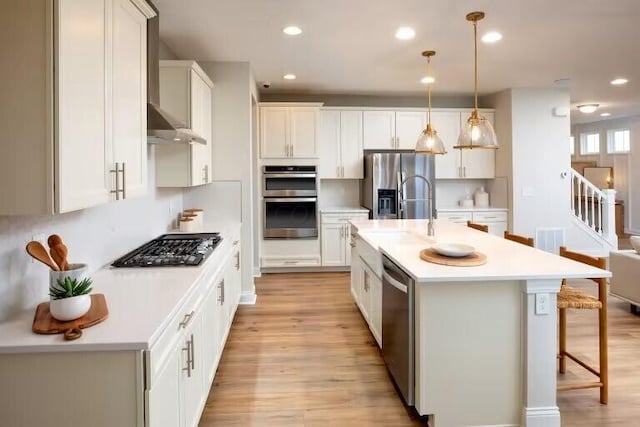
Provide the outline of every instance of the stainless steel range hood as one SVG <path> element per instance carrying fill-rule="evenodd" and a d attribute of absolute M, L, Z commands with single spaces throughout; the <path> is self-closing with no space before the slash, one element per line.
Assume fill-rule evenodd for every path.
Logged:
<path fill-rule="evenodd" d="M 148 96 L 147 113 L 147 139 L 148 143 L 196 143 L 207 144 L 206 139 L 196 134 L 191 130 L 186 128 L 186 124 L 182 123 L 160 108 L 159 71 L 159 15 L 157 9 L 152 3 L 148 1 L 150 5 L 156 12 L 156 16 L 149 20 L 147 24 L 147 65 L 148 69 L 147 78 L 147 92 Z"/>

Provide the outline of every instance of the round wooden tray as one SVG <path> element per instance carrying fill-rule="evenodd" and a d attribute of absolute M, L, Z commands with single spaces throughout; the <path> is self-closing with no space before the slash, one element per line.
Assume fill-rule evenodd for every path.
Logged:
<path fill-rule="evenodd" d="M 420 258 L 425 261 L 441 265 L 465 267 L 478 266 L 485 264 L 487 261 L 486 255 L 476 251 L 469 256 L 456 258 L 457 257 L 447 257 L 439 254 L 431 248 L 421 250 L 420 254 Z"/>

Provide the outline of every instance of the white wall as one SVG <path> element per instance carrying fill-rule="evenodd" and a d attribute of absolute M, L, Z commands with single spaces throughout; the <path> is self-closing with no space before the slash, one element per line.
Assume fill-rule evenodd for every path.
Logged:
<path fill-rule="evenodd" d="M 598 166 L 608 166 L 613 167 L 614 175 L 614 187 L 617 192 L 616 199 L 624 201 L 625 211 L 625 231 L 632 234 L 640 234 L 640 116 L 636 116 L 618 119 L 604 120 L 583 124 L 573 125 L 571 134 L 575 137 L 575 154 L 572 158 L 573 161 L 595 161 Z M 631 154 L 607 154 L 607 132 L 616 129 L 630 129 Z M 600 154 L 593 156 L 582 156 L 579 152 L 580 133 L 593 133 L 598 132 L 600 136 Z"/>
<path fill-rule="evenodd" d="M 468 194 L 472 200 L 473 199 L 473 195 L 476 190 L 484 186 L 485 191 L 488 191 L 488 180 L 478 180 L 467 179 L 463 180 L 436 180 L 436 208 L 441 209 L 454 208 L 459 207 L 459 201 L 466 198 Z M 493 198 L 490 196 L 490 207 L 504 207 L 506 206 L 496 206 L 493 202 Z"/>
<path fill-rule="evenodd" d="M 149 191 L 147 196 L 140 198 L 120 201 L 88 209 L 55 216 L 31 217 L 0 217 L 0 322 L 9 318 L 19 310 L 33 307 L 38 303 L 48 299 L 48 269 L 44 265 L 32 261 L 25 251 L 25 245 L 34 235 L 41 234 L 45 236 L 56 233 L 61 235 L 69 249 L 69 261 L 89 264 L 90 271 L 94 271 L 136 247 L 174 227 L 174 222 L 182 208 L 182 191 L 178 189 L 156 189 L 154 181 L 155 173 L 153 158 L 153 147 L 149 146 Z"/>
<path fill-rule="evenodd" d="M 322 179 L 320 182 L 320 186 L 318 204 L 319 208 L 354 207 L 360 207 L 360 180 L 352 179 L 335 180 L 331 179 Z"/>

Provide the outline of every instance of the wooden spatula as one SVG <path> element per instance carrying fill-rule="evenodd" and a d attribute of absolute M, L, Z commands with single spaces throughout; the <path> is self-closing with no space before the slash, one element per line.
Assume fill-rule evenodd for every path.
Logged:
<path fill-rule="evenodd" d="M 58 267 L 50 257 L 48 252 L 44 246 L 40 242 L 36 241 L 32 241 L 27 244 L 26 249 L 27 253 L 35 259 L 50 267 L 53 271 L 59 271 Z"/>
<path fill-rule="evenodd" d="M 56 263 L 59 267 L 62 272 L 68 270 L 69 266 L 67 259 L 68 255 L 68 248 L 64 244 L 61 237 L 57 234 L 53 234 L 48 238 L 47 242 L 49 246 L 50 250 L 51 256 Z"/>

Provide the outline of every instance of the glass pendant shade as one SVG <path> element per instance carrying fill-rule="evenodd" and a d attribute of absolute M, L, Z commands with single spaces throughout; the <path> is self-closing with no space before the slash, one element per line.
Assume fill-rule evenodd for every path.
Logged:
<path fill-rule="evenodd" d="M 437 133 L 429 123 L 426 129 L 421 133 L 416 144 L 415 151 L 416 153 L 429 154 L 447 154 L 443 143 Z"/>
<path fill-rule="evenodd" d="M 455 148 L 462 149 L 472 149 L 477 148 L 498 149 L 498 144 L 496 134 L 490 122 L 479 114 L 477 110 L 474 110 L 469 118 L 462 128 Z"/>

